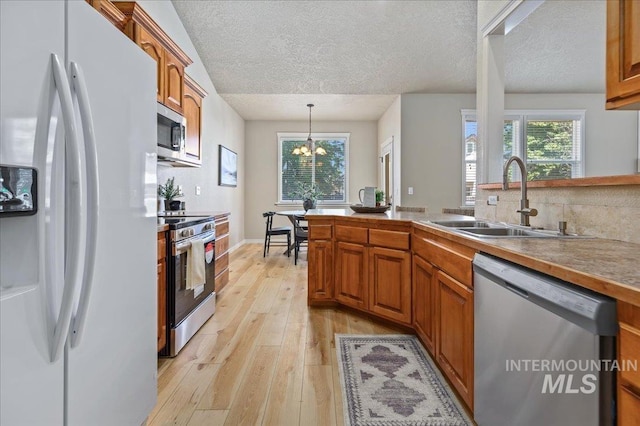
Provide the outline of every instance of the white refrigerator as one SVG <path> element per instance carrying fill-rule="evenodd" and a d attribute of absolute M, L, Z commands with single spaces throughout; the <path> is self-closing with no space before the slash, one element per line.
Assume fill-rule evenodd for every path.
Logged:
<path fill-rule="evenodd" d="M 32 215 L 10 216 L 0 213 L 0 425 L 141 425 L 155 404 L 157 379 L 156 326 L 156 115 L 155 62 L 83 0 L 1 1 L 0 11 L 0 165 L 36 169 L 37 211 Z M 11 183 L 3 181 L 5 195 L 11 196 Z"/>

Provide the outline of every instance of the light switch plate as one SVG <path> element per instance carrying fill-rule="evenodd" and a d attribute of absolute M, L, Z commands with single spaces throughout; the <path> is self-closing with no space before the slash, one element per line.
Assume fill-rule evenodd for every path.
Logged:
<path fill-rule="evenodd" d="M 497 195 L 490 195 L 489 197 L 488 195 L 487 204 L 490 205 L 497 205 L 499 198 Z"/>
<path fill-rule="evenodd" d="M 408 195 L 413 195 L 414 192 L 413 187 L 408 187 Z"/>
<path fill-rule="evenodd" d="M 195 188 L 195 193 L 198 197 L 201 193 L 201 187 L 198 185 L 196 185 Z"/>

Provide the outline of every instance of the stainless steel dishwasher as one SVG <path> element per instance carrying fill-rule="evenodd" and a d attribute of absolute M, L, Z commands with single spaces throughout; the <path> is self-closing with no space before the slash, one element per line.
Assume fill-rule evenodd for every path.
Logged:
<path fill-rule="evenodd" d="M 473 260 L 474 278 L 474 418 L 479 426 L 580 426 L 597 425 L 606 426 L 615 424 L 615 374 L 613 361 L 615 357 L 615 338 L 617 331 L 615 300 L 511 263 L 478 253 Z"/>

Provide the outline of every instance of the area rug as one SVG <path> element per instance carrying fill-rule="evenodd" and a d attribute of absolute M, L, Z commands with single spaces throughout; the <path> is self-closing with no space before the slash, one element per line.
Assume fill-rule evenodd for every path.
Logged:
<path fill-rule="evenodd" d="M 336 345 L 343 397 L 344 421 L 346 426 L 469 426 L 473 425 L 439 372 L 415 336 L 407 335 L 350 335 L 336 334 Z"/>

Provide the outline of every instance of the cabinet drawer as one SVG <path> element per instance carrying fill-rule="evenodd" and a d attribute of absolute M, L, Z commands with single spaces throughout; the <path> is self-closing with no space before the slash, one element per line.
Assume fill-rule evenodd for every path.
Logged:
<path fill-rule="evenodd" d="M 415 236 L 412 243 L 414 252 L 435 266 L 442 270 L 447 272 L 451 276 L 467 286 L 472 288 L 472 258 L 467 257 L 440 243 L 424 238 Z"/>
<path fill-rule="evenodd" d="M 332 237 L 332 225 L 313 225 L 309 227 L 309 238 L 312 240 L 330 240 Z"/>
<path fill-rule="evenodd" d="M 619 346 L 620 350 L 619 359 L 621 363 L 637 359 L 640 352 L 640 330 L 625 323 L 620 322 L 619 340 Z M 627 381 L 635 387 L 640 389 L 640 372 L 631 368 L 629 369 L 621 369 L 620 376 L 622 379 Z"/>
<path fill-rule="evenodd" d="M 336 239 L 340 241 L 356 243 L 367 244 L 368 240 L 368 228 L 351 227 L 347 226 L 336 225 Z"/>
<path fill-rule="evenodd" d="M 226 220 L 223 222 L 216 222 L 215 228 L 216 236 L 221 236 L 225 235 L 229 233 L 229 222 L 230 221 Z"/>
<path fill-rule="evenodd" d="M 216 238 L 215 243 L 215 255 L 216 259 L 226 252 L 228 252 L 229 246 L 229 236 L 227 235 L 225 236 L 220 238 Z"/>
<path fill-rule="evenodd" d="M 165 259 L 167 254 L 166 249 L 166 236 L 164 232 L 162 233 L 158 233 L 157 242 L 157 260 Z"/>
<path fill-rule="evenodd" d="M 216 275 L 228 268 L 229 264 L 229 255 L 230 254 L 226 253 L 219 257 L 219 258 L 215 259 L 215 267 Z"/>
<path fill-rule="evenodd" d="M 408 250 L 410 246 L 410 234 L 406 232 L 391 231 L 374 229 L 369 229 L 369 243 L 375 246 L 399 249 L 402 250 Z"/>
<path fill-rule="evenodd" d="M 215 277 L 215 290 L 218 294 L 221 291 L 224 286 L 226 286 L 229 281 L 229 269 L 225 270 Z"/>

